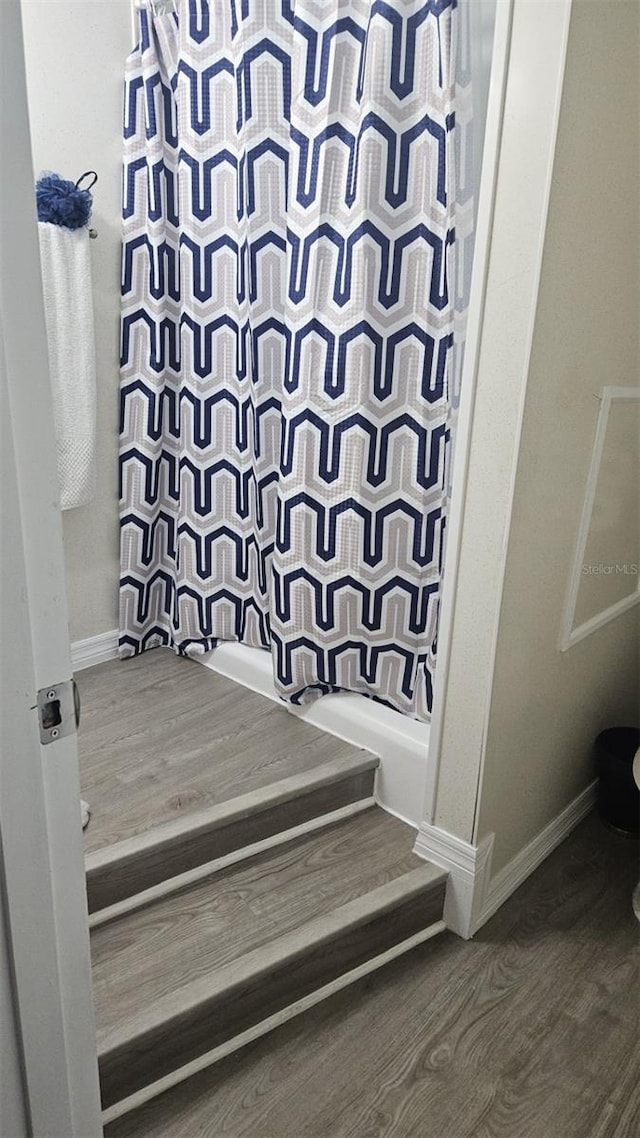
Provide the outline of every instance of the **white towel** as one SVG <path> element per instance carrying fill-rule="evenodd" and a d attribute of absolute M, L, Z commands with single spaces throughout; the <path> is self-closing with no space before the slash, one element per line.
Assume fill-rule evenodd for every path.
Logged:
<path fill-rule="evenodd" d="M 87 228 L 71 230 L 49 223 L 38 223 L 42 276 L 57 453 L 61 509 L 68 509 L 86 504 L 94 497 L 96 484 L 95 462 L 96 444 L 96 368 L 90 264 L 90 240 Z"/>

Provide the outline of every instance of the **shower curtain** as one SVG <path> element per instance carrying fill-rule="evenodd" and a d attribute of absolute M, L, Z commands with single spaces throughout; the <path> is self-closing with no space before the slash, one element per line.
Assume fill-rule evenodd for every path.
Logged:
<path fill-rule="evenodd" d="M 361 692 L 422 720 L 430 713 L 445 516 L 455 317 L 454 252 L 455 0 L 178 0 L 175 12 L 152 2 L 140 15 L 140 41 L 127 63 L 124 127 L 121 432 L 121 656 L 164 644 L 188 655 L 206 652 L 225 639 L 271 650 L 276 690 L 294 703 L 340 688 Z"/>

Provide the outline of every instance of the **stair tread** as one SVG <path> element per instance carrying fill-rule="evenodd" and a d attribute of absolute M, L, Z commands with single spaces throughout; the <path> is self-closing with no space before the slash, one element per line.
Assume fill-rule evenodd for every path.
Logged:
<path fill-rule="evenodd" d="M 144 1013 L 119 1024 L 103 1036 L 100 1049 L 101 1054 L 140 1042 L 144 1045 L 145 1036 L 162 1028 L 170 1032 L 172 1023 L 220 996 L 242 990 L 249 983 L 256 983 L 279 968 L 296 966 L 310 945 L 329 951 L 332 938 L 357 928 L 374 916 L 392 913 L 398 903 L 442 885 L 447 873 L 429 862 L 422 862 L 415 867 L 298 926 L 263 945 L 258 946 L 167 993 L 145 1009 Z"/>
<path fill-rule="evenodd" d="M 82 704 L 79 744 L 82 796 L 90 802 L 92 816 L 84 838 L 88 853 L 152 829 L 180 816 L 222 802 L 333 759 L 345 759 L 361 753 L 359 749 L 308 724 L 274 702 L 238 685 L 193 661 L 176 656 L 172 651 L 158 648 L 126 661 L 112 660 L 78 674 Z"/>
<path fill-rule="evenodd" d="M 356 899 L 398 877 L 426 864 L 412 853 L 414 830 L 376 807 L 361 814 L 222 871 L 190 887 L 96 929 L 91 934 L 94 988 L 99 1048 L 120 1023 L 136 1017 L 175 990 Z"/>
<path fill-rule="evenodd" d="M 194 834 L 203 829 L 227 825 L 233 820 L 246 817 L 254 811 L 271 808 L 275 805 L 297 797 L 315 788 L 343 780 L 356 773 L 376 769 L 380 760 L 369 752 L 354 749 L 352 754 L 319 764 L 310 770 L 302 771 L 201 809 L 188 812 L 143 832 L 108 846 L 86 853 L 85 864 L 87 871 L 115 863 L 122 859 L 184 835 Z"/>

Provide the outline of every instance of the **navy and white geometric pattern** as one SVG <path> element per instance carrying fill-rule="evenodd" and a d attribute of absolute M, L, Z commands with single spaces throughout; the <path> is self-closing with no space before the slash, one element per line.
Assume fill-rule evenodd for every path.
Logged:
<path fill-rule="evenodd" d="M 140 44 L 128 60 L 124 122 L 124 210 L 121 420 L 121 654 L 130 655 L 162 643 L 192 655 L 231 639 L 272 650 L 276 688 L 286 700 L 301 701 L 338 688 L 361 692 L 424 720 L 430 711 L 444 526 L 455 319 L 454 69 L 456 0 L 179 0 L 176 13 L 140 12 Z"/>

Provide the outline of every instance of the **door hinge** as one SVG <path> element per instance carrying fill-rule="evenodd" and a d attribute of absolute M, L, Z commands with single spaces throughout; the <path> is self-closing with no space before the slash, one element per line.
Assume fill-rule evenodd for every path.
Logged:
<path fill-rule="evenodd" d="M 73 679 L 57 684 L 53 684 L 38 691 L 38 710 L 41 744 L 49 744 L 76 732 L 80 719 L 80 699 L 76 683 Z"/>

